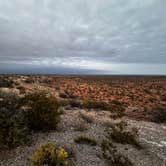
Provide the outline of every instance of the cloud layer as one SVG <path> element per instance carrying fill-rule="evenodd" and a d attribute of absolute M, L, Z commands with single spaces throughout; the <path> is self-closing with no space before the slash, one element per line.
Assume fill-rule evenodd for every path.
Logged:
<path fill-rule="evenodd" d="M 1 70 L 8 70 L 8 66 L 13 67 L 18 65 L 20 68 L 24 65 L 30 67 L 60 67 L 78 69 L 100 70 L 108 73 L 114 71 L 119 73 L 123 73 L 124 65 L 130 66 L 128 71 L 135 66 L 142 68 L 141 65 L 144 65 L 148 69 L 150 65 L 158 68 L 151 73 L 149 69 L 150 74 L 159 73 L 166 74 L 166 68 L 162 66 L 166 63 L 166 14 L 165 10 L 166 2 L 165 0 L 94 0 L 72 0 L 68 1 L 64 0 L 4 0 L 0 0 L 0 58 Z M 143 68 L 141 73 L 147 72 Z M 120 69 L 116 67 L 116 65 L 120 65 Z"/>

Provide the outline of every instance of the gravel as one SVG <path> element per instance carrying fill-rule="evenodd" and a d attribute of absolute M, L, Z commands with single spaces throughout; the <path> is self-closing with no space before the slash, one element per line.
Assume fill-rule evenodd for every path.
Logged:
<path fill-rule="evenodd" d="M 4 151 L 0 152 L 0 166 L 30 166 L 29 159 L 28 159 L 39 145 L 44 143 L 53 142 L 69 149 L 73 151 L 75 155 L 73 159 L 76 166 L 102 166 L 106 165 L 103 158 L 101 156 L 102 152 L 101 151 L 100 144 L 106 135 L 106 128 L 104 124 L 109 122 L 111 123 L 115 121 L 109 118 L 110 113 L 106 111 L 96 111 L 92 110 L 90 111 L 78 109 L 74 109 L 70 110 L 64 110 L 64 113 L 61 118 L 62 118 L 60 125 L 59 123 L 58 131 L 53 131 L 45 133 L 33 133 L 33 143 L 29 146 L 19 147 L 15 149 L 8 151 Z M 128 145 L 114 144 L 118 147 L 118 151 L 126 155 L 133 162 L 135 166 L 165 166 L 166 162 L 166 126 L 148 122 L 130 120 L 125 118 L 130 126 L 139 128 L 140 141 L 144 148 L 140 150 L 135 149 L 132 145 Z M 98 144 L 94 147 L 84 144 L 76 144 L 73 139 L 81 135 L 84 135 L 96 140 Z M 80 113 L 88 116 L 93 119 L 93 123 L 88 124 L 88 129 L 84 131 L 76 131 L 75 128 L 80 122 L 88 123 L 81 118 Z"/>

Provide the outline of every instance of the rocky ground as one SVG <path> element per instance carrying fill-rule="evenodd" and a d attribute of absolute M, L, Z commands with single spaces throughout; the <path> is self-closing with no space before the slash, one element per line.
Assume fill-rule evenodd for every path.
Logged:
<path fill-rule="evenodd" d="M 110 122 L 111 123 L 114 121 L 109 118 L 109 113 L 104 111 L 99 112 L 93 111 L 89 112 L 84 110 L 75 109 L 71 110 L 65 110 L 62 116 L 62 120 L 59 125 L 60 131 L 54 131 L 47 133 L 35 133 L 33 136 L 33 143 L 29 146 L 23 147 L 19 147 L 9 152 L 1 152 L 0 160 L 0 165 L 5 166 L 24 166 L 29 165 L 28 157 L 31 156 L 35 149 L 41 144 L 50 142 L 54 142 L 58 144 L 62 145 L 73 151 L 74 155 L 73 159 L 75 164 L 79 166 L 102 166 L 106 165 L 104 160 L 101 155 L 102 154 L 100 145 L 102 141 L 105 137 L 107 132 L 106 124 Z M 138 150 L 131 145 L 124 145 L 115 143 L 119 151 L 127 156 L 133 162 L 135 166 L 164 166 L 166 163 L 166 125 L 158 125 L 154 123 L 130 120 L 125 118 L 130 127 L 135 125 L 139 130 L 139 140 L 144 149 Z M 81 144 L 75 144 L 74 139 L 81 135 L 85 135 L 96 140 L 98 144 L 96 146 L 92 146 Z M 89 124 L 81 118 L 80 114 L 85 114 L 91 118 L 93 122 Z M 88 128 L 84 131 L 77 131 L 80 123 L 86 124 Z"/>
<path fill-rule="evenodd" d="M 114 146 L 117 146 L 118 152 L 128 157 L 135 166 L 166 166 L 166 123 L 159 124 L 147 121 L 143 121 L 136 116 L 138 118 L 133 118 L 129 116 L 124 116 L 123 118 L 115 120 L 110 118 L 110 111 L 96 110 L 92 109 L 90 110 L 86 109 L 67 107 L 63 108 L 63 113 L 61 116 L 61 120 L 58 126 L 58 130 L 49 132 L 37 132 L 33 134 L 33 140 L 31 144 L 27 146 L 23 146 L 10 150 L 4 150 L 0 152 L 0 165 L 5 166 L 26 166 L 30 165 L 29 158 L 33 153 L 38 146 L 44 143 L 53 142 L 69 149 L 73 154 L 72 160 L 76 166 L 102 166 L 107 165 L 105 160 L 102 155 L 101 144 L 103 140 L 107 139 L 107 133 L 112 130 L 109 126 L 120 121 L 126 121 L 128 125 L 128 128 L 136 127 L 139 131 L 139 139 L 140 145 L 144 148 L 138 149 L 132 145 L 113 142 Z M 11 87 L 5 86 L 1 86 L 0 90 L 6 93 L 14 93 L 20 96 L 30 92 L 46 91 L 51 94 L 58 98 L 59 97 L 59 93 L 64 92 L 58 87 L 61 85 L 55 84 L 52 88 L 52 78 L 48 79 L 44 77 L 43 79 L 39 78 L 35 80 L 24 76 L 16 76 L 12 84 L 15 85 Z M 96 140 L 97 144 L 96 146 L 91 146 L 87 144 L 77 144 L 74 139 L 80 136 L 86 136 L 95 140 Z M 128 107 L 126 111 L 126 115 L 132 112 L 135 112 L 133 107 Z M 42 79 L 42 83 L 40 82 Z M 162 95 L 164 94 L 162 91 Z M 136 107 L 137 109 L 140 107 Z"/>

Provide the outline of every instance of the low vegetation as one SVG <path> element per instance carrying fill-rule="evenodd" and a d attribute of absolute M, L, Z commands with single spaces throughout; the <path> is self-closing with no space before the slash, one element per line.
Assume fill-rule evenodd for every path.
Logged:
<path fill-rule="evenodd" d="M 115 119 L 123 117 L 125 114 L 125 106 L 122 102 L 115 100 L 113 100 L 109 103 L 98 101 L 91 100 L 87 100 L 83 102 L 83 108 L 92 109 L 97 109 L 109 111 L 112 113 L 111 116 L 111 118 Z"/>
<path fill-rule="evenodd" d="M 74 126 L 74 130 L 77 131 L 84 131 L 88 130 L 89 127 L 88 124 L 83 121 L 80 120 L 80 122 Z"/>
<path fill-rule="evenodd" d="M 24 97 L 25 98 L 20 98 L 16 95 L 11 93 L 6 93 L 0 92 L 0 124 L 1 128 L 0 133 L 0 148 L 13 148 L 17 146 L 29 143 L 31 139 L 31 130 L 37 131 L 39 130 L 46 131 L 54 129 L 56 129 L 58 124 L 60 120 L 60 116 L 62 112 L 60 108 L 60 104 L 55 98 L 51 96 L 48 96 L 44 93 L 36 94 L 29 94 Z"/>
<path fill-rule="evenodd" d="M 125 156 L 117 151 L 116 147 L 112 144 L 113 143 L 107 140 L 103 140 L 102 145 L 101 143 L 102 155 L 105 160 L 107 165 L 110 166 L 133 166 L 133 164 L 129 159 L 127 156 Z"/>
<path fill-rule="evenodd" d="M 109 108 L 109 104 L 105 102 L 101 102 L 92 100 L 85 100 L 83 103 L 83 107 L 89 109 L 95 109 L 108 110 Z"/>
<path fill-rule="evenodd" d="M 70 99 L 69 101 L 69 105 L 72 107 L 76 107 L 81 108 L 82 106 L 82 102 L 78 99 Z"/>
<path fill-rule="evenodd" d="M 141 147 L 140 143 L 139 145 L 138 136 L 138 130 L 137 128 L 133 128 L 130 130 L 128 130 L 126 129 L 127 123 L 123 121 L 122 122 L 115 124 L 117 125 L 112 126 L 112 130 L 109 134 L 109 135 L 111 138 L 113 140 L 118 143 L 124 144 L 128 144 L 133 145 L 137 148 L 140 149 Z"/>
<path fill-rule="evenodd" d="M 80 118 L 81 118 L 87 123 L 93 123 L 94 121 L 93 117 L 89 116 L 91 115 L 87 115 L 84 113 L 80 113 Z"/>
<path fill-rule="evenodd" d="M 12 148 L 29 143 L 31 138 L 30 133 L 26 125 L 25 121 L 25 117 L 23 112 L 19 107 L 19 98 L 13 94 L 12 95 L 0 93 L 0 99 L 1 97 L 0 106 L 0 128 L 1 126 L 0 133 L 0 149 Z"/>
<path fill-rule="evenodd" d="M 52 166 L 70 166 L 72 165 L 70 160 L 69 159 L 69 153 L 63 148 L 52 143 L 47 143 L 49 144 L 44 144 L 39 147 L 30 158 L 32 165 L 41 166 L 45 165 Z"/>
<path fill-rule="evenodd" d="M 0 77 L 0 87 L 13 87 L 13 83 L 15 82 L 11 81 L 13 80 L 7 77 Z"/>
<path fill-rule="evenodd" d="M 157 107 L 157 109 L 156 107 L 152 116 L 152 121 L 158 123 L 166 123 L 166 107 Z"/>
<path fill-rule="evenodd" d="M 50 130 L 58 128 L 57 127 L 58 122 L 59 124 L 61 112 L 59 111 L 60 105 L 58 101 L 53 97 L 51 96 L 47 96 L 46 94 L 42 93 L 38 94 L 30 94 L 25 96 L 23 100 L 23 102 L 27 107 L 27 111 L 26 111 L 28 123 L 29 128 L 33 130 L 41 130 L 46 131 Z"/>
<path fill-rule="evenodd" d="M 74 141 L 79 144 L 87 144 L 91 146 L 96 146 L 97 145 L 97 141 L 93 139 L 86 136 L 80 136 L 76 138 L 75 137 Z"/>

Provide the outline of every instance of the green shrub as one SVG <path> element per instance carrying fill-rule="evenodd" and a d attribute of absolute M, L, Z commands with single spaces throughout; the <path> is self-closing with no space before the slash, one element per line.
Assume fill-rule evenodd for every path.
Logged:
<path fill-rule="evenodd" d="M 152 121 L 158 123 L 166 123 L 166 107 L 157 107 L 152 115 Z"/>
<path fill-rule="evenodd" d="M 60 105 L 58 101 L 53 97 L 51 96 L 47 97 L 47 95 L 43 93 L 39 93 L 41 94 L 30 94 L 25 96 L 22 102 L 24 106 L 24 104 L 28 107 L 27 112 L 26 111 L 27 115 L 28 125 L 30 129 L 37 130 L 49 130 L 56 129 L 57 127 L 58 122 L 60 121 L 60 117 L 61 113 L 59 110 Z"/>
<path fill-rule="evenodd" d="M 26 128 L 25 117 L 23 112 L 19 107 L 19 99 L 17 96 L 9 94 L 4 94 L 3 96 L 1 92 L 0 94 L 0 98 L 2 99 L 0 102 L 0 149 L 7 148 L 12 148 L 29 143 L 31 138 L 30 133 L 27 127 Z"/>
<path fill-rule="evenodd" d="M 76 138 L 75 137 L 74 141 L 79 144 L 87 144 L 91 146 L 96 146 L 97 144 L 96 140 L 93 139 L 85 136 L 80 136 Z"/>
<path fill-rule="evenodd" d="M 39 147 L 30 158 L 30 162 L 31 160 L 32 165 L 41 166 L 47 165 L 48 166 L 67 166 L 71 165 L 71 163 L 69 159 L 69 155 L 67 151 L 63 148 L 59 146 L 54 145 L 56 144 L 49 143 L 48 144 L 44 144 Z"/>
<path fill-rule="evenodd" d="M 106 160 L 106 164 L 109 166 L 133 166 L 133 163 L 125 156 L 118 152 L 115 146 L 113 146 L 113 144 L 109 141 L 107 140 L 103 140 L 102 145 L 101 143 L 102 154 L 105 160 Z"/>

